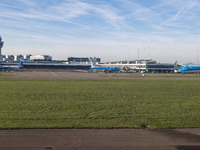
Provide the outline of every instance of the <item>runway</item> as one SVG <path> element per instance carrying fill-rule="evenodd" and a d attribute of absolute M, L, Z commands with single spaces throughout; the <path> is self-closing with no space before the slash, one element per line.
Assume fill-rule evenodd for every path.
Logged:
<path fill-rule="evenodd" d="M 0 150 L 200 150 L 200 129 L 169 129 L 165 130 L 159 129 L 152 130 L 146 129 L 28 129 L 24 130 L 0 130 Z"/>

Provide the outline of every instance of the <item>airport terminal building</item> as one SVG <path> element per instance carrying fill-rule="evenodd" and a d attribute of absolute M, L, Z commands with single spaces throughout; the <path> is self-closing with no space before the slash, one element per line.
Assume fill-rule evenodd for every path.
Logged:
<path fill-rule="evenodd" d="M 91 60 L 93 63 L 100 63 L 101 62 L 101 58 L 93 57 L 68 57 L 68 63 L 71 64 L 91 64 Z"/>
<path fill-rule="evenodd" d="M 152 59 L 142 59 L 138 60 L 126 61 L 108 62 L 104 64 L 99 64 L 99 66 L 106 67 L 116 67 L 121 69 L 121 70 L 133 72 L 141 72 L 158 73 L 171 73 L 175 71 L 176 70 L 181 67 L 173 64 L 167 63 L 156 63 L 158 62 Z"/>

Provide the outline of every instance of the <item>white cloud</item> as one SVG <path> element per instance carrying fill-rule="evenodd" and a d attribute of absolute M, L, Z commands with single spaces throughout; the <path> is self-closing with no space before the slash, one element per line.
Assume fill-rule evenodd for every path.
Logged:
<path fill-rule="evenodd" d="M 178 21 L 184 19 L 186 19 L 190 10 L 196 6 L 198 5 L 197 1 L 189 1 L 183 4 L 182 5 L 177 11 L 176 14 L 175 14 L 171 17 L 167 19 L 167 21 L 163 24 L 168 25 L 172 25 L 172 27 L 175 23 L 175 25 L 178 24 Z"/>
<path fill-rule="evenodd" d="M 119 54 L 119 59 L 126 58 L 128 57 L 122 55 L 124 50 L 133 50 L 132 54 L 137 55 L 137 50 L 141 49 L 142 52 L 147 47 L 151 47 L 152 54 L 151 56 L 156 58 L 158 51 L 158 44 L 163 53 L 163 56 L 170 57 L 171 54 L 178 57 L 178 55 L 183 56 L 188 54 L 187 50 L 200 47 L 199 34 L 199 27 L 200 21 L 196 18 L 199 18 L 199 2 L 195 0 L 188 1 L 184 0 L 174 0 L 158 1 L 158 3 L 150 6 L 140 2 L 130 0 L 102 1 L 98 1 L 74 0 L 63 0 L 45 3 L 41 6 L 39 1 L 23 0 L 13 1 L 12 7 L 9 2 L 0 3 L 1 8 L 0 19 L 1 22 L 0 33 L 7 37 L 5 38 L 2 36 L 5 42 L 9 44 L 4 47 L 8 52 L 12 53 L 13 49 L 19 50 L 32 49 L 37 49 L 37 52 L 44 50 L 45 48 L 50 50 L 51 55 L 61 56 L 70 54 L 73 55 L 77 54 L 84 55 L 93 55 L 101 57 L 108 56 L 117 58 Z M 56 52 L 55 52 L 51 49 L 56 49 Z"/>
<path fill-rule="evenodd" d="M 68 1 L 55 6 L 50 6 L 47 11 L 53 16 L 55 15 L 56 16 L 60 16 L 58 17 L 64 18 L 66 19 L 79 17 L 83 15 L 87 15 L 90 8 L 90 6 L 88 4 L 84 3 L 74 0 L 75 1 Z"/>
<path fill-rule="evenodd" d="M 28 0 L 17 0 L 20 2 L 26 5 L 27 6 L 36 6 L 36 3 L 34 1 Z"/>

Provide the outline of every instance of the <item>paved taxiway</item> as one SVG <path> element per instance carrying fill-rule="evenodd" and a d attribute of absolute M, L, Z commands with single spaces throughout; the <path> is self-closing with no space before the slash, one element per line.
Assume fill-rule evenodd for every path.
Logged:
<path fill-rule="evenodd" d="M 38 78 L 43 79 L 41 78 L 48 79 L 89 79 L 147 79 L 147 80 L 151 79 L 156 80 L 156 79 L 169 80 L 200 80 L 200 77 L 192 77 L 192 78 L 188 76 L 180 77 L 178 77 L 172 74 L 164 75 L 165 77 L 159 77 L 154 76 L 152 77 L 150 76 L 146 77 L 138 76 L 134 76 L 134 74 L 131 78 L 130 74 L 122 74 L 120 73 L 112 75 L 103 73 L 88 73 L 88 71 L 78 70 L 67 70 L 49 69 L 32 69 L 20 71 L 15 71 L 8 73 L 11 75 L 4 76 L 0 76 L 0 78 Z M 129 75 L 129 77 L 125 77 L 122 75 Z M 115 75 L 118 75 L 118 77 L 115 77 Z"/>
<path fill-rule="evenodd" d="M 164 130 L 158 129 L 154 130 L 146 129 L 27 129 L 23 130 L 0 130 L 0 150 L 200 150 L 200 129 L 170 129 Z"/>

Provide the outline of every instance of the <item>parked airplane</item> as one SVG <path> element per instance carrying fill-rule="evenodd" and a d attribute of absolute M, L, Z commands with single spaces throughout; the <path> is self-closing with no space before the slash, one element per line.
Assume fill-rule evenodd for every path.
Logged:
<path fill-rule="evenodd" d="M 102 71 L 106 73 L 118 72 L 121 71 L 117 68 L 109 67 L 99 67 L 93 64 L 93 62 L 91 62 L 91 71 L 93 72 L 97 70 L 98 71 Z"/>
<path fill-rule="evenodd" d="M 0 70 L 4 70 L 8 68 L 5 66 L 0 66 Z"/>
<path fill-rule="evenodd" d="M 200 66 L 189 66 L 188 65 L 181 67 L 178 71 L 178 72 L 187 73 L 200 73 Z"/>
<path fill-rule="evenodd" d="M 9 71 L 12 70 L 21 70 L 19 69 L 23 68 L 23 61 L 22 61 L 17 65 L 0 65 L 0 70 L 8 71 L 7 70 Z"/>

